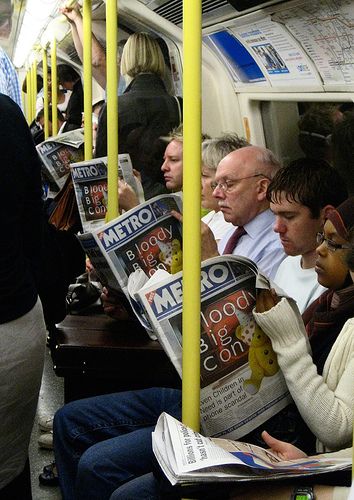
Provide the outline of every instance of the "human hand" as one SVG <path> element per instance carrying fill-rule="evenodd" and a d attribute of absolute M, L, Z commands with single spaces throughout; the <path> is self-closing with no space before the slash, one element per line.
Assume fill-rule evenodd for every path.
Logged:
<path fill-rule="evenodd" d="M 201 260 L 203 261 L 211 257 L 217 256 L 219 255 L 217 247 L 217 243 L 214 237 L 213 233 L 210 229 L 205 223 L 201 222 Z M 173 216 L 182 223 L 183 221 L 183 215 L 173 210 L 172 209 L 171 214 Z"/>
<path fill-rule="evenodd" d="M 261 290 L 257 292 L 256 305 L 256 312 L 262 313 L 269 310 L 276 305 L 279 301 L 280 300 L 276 293 L 274 289 L 270 289 L 272 290 Z"/>
<path fill-rule="evenodd" d="M 133 173 L 136 178 L 141 182 L 141 173 L 137 170 L 133 168 Z"/>
<path fill-rule="evenodd" d="M 219 255 L 217 244 L 213 233 L 208 225 L 201 221 L 201 260 L 203 261 L 209 258 Z"/>
<path fill-rule="evenodd" d="M 291 444 L 277 439 L 271 436 L 267 431 L 262 431 L 262 438 L 266 444 L 270 449 L 270 451 L 276 455 L 279 459 L 284 460 L 291 460 L 295 459 L 304 458 L 307 456 L 303 451 Z"/>
<path fill-rule="evenodd" d="M 124 210 L 126 211 L 138 205 L 139 201 L 132 187 L 128 183 L 124 181 L 119 179 L 118 184 L 119 206 L 120 210 Z"/>
<path fill-rule="evenodd" d="M 119 320 L 129 320 L 129 314 L 124 306 L 120 302 L 120 297 L 118 293 L 111 289 L 107 289 L 106 287 L 103 287 L 101 295 L 101 300 L 104 312 L 106 314 L 114 319 Z"/>
<path fill-rule="evenodd" d="M 73 7 L 67 6 L 68 2 L 66 1 L 65 1 L 62 6 L 59 10 L 61 14 L 62 14 L 67 18 L 70 23 L 74 23 L 77 18 L 81 16 L 79 8 L 77 4 L 76 3 Z"/>

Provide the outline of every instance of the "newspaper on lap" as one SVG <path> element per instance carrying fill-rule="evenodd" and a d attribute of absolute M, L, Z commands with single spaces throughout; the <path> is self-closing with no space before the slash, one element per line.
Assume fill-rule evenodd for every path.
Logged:
<path fill-rule="evenodd" d="M 38 152 L 42 162 L 42 172 L 45 182 L 49 184 L 49 189 L 54 192 L 60 191 L 64 185 L 67 178 L 70 173 L 70 164 L 76 162 L 83 160 L 84 156 L 84 129 L 77 129 L 49 138 L 36 146 Z"/>
<path fill-rule="evenodd" d="M 84 232 L 89 231 L 104 224 L 107 208 L 107 157 L 103 157 L 81 162 L 70 164 L 71 173 L 74 185 L 76 198 L 82 225 Z M 140 203 L 144 201 L 143 189 L 139 180 L 134 176 L 131 162 L 129 154 L 118 154 L 118 176 L 132 187 Z"/>
<path fill-rule="evenodd" d="M 152 434 L 153 451 L 163 471 L 172 485 L 196 482 L 237 481 L 249 481 L 284 478 L 315 475 L 336 471 L 350 469 L 351 465 L 351 449 L 288 461 L 283 461 L 268 450 L 250 444 L 224 439 L 207 438 L 187 427 L 166 413 L 162 413 Z"/>
<path fill-rule="evenodd" d="M 215 257 L 204 261 L 201 268 L 201 322 L 200 326 L 201 392 L 200 412 L 201 424 L 204 433 L 209 436 L 227 436 L 235 440 L 247 434 L 287 406 L 291 399 L 269 338 L 263 332 L 254 321 L 252 313 L 256 299 L 256 288 L 270 288 L 269 280 L 257 270 L 257 266 L 247 258 L 228 255 Z M 181 376 L 182 369 L 182 272 L 149 286 L 149 282 L 135 294 L 136 300 L 140 302 L 158 339 Z"/>

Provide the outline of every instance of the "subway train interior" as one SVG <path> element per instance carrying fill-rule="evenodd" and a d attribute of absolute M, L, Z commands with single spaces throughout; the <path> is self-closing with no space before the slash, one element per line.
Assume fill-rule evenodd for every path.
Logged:
<path fill-rule="evenodd" d="M 49 113 L 48 81 L 59 74 L 60 64 L 75 68 L 83 83 L 82 136 L 84 155 L 68 162 L 92 161 L 92 129 L 103 124 L 102 111 L 106 109 L 108 148 L 101 156 L 108 155 L 108 172 L 112 154 L 117 157 L 120 136 L 112 122 L 117 122 L 117 114 L 111 114 L 110 100 L 119 110 L 121 97 L 131 85 L 120 72 L 121 49 L 132 34 L 144 32 L 158 42 L 166 65 L 164 85 L 169 95 L 179 97 L 178 108 L 185 130 L 201 132 L 212 139 L 227 133 L 236 133 L 250 144 L 271 150 L 284 168 L 305 155 L 299 138 L 301 120 L 311 110 L 330 109 L 342 119 L 354 112 L 354 0 L 0 0 L 0 46 L 12 62 L 18 76 L 23 110 L 28 126 L 37 124 L 43 141 L 49 141 L 60 130 L 60 124 L 48 128 L 49 121 L 56 116 L 53 110 Z M 67 299 L 67 313 L 47 336 L 43 376 L 29 450 L 32 496 L 33 500 L 70 499 L 59 487 L 53 452 L 52 416 L 67 402 L 101 394 L 159 386 L 181 389 L 181 370 L 167 356 L 171 347 L 161 346 L 152 333 L 145 333 L 137 319 L 110 319 L 101 303 L 102 279 L 95 274 L 92 241 L 83 239 L 82 246 L 92 262 L 82 269 L 82 277 L 70 283 Z M 183 320 L 184 331 L 198 319 L 197 338 L 197 356 L 189 363 L 199 364 L 199 338 L 202 333 L 201 362 L 208 370 L 213 362 L 203 352 L 204 336 L 219 323 L 215 316 L 221 313 L 210 295 L 203 310 L 192 310 L 191 320 Z M 92 35 L 108 58 L 101 67 L 97 62 L 93 43 L 89 61 L 78 47 L 73 23 L 63 11 L 79 11 L 82 19 L 90 18 Z M 199 169 L 184 170 L 185 186 L 182 199 L 191 210 L 197 206 L 199 224 L 201 208 Z M 199 280 L 203 249 L 185 243 L 187 229 L 183 234 L 183 246 L 184 266 L 194 260 L 195 267 L 188 268 L 183 278 L 197 274 Z M 234 494 L 231 486 L 207 496 L 207 492 L 182 491 L 179 498 L 263 498 L 250 489 L 241 496 Z M 160 232 L 156 231 L 136 249 L 145 265 L 149 257 L 142 247 L 160 239 L 153 257 L 167 263 L 169 255 Z M 195 372 L 202 391 L 212 382 L 226 413 L 227 402 L 219 379 L 200 377 L 199 369 L 185 368 L 183 358 L 183 374 Z M 85 230 L 97 232 L 98 249 L 118 243 L 123 230 L 98 233 L 96 224 Z M 314 496 L 312 485 L 319 482 L 306 480 L 303 492 L 276 494 L 270 490 L 267 498 L 333 498 Z M 227 355 L 240 371 L 242 356 L 237 352 L 247 344 L 240 330 L 236 330 L 233 351 L 227 347 Z M 202 283 L 188 303 L 200 303 L 200 294 L 223 278 L 204 271 Z M 204 420 L 214 419 L 220 409 L 208 393 L 202 392 Z M 175 288 L 161 298 L 160 307 L 177 307 L 181 294 L 175 282 Z M 102 210 L 106 213 L 107 187 L 96 192 L 96 223 Z M 224 197 L 233 187 L 225 177 L 220 177 L 211 185 Z M 353 250 L 353 241 L 341 237 L 334 245 L 334 254 Z M 85 288 L 84 305 L 75 309 L 70 302 L 76 287 Z M 305 134 L 320 138 L 330 145 L 333 131 L 311 130 L 305 129 Z M 201 14 L 199 32 L 193 24 L 186 37 L 188 14 L 190 23 L 196 4 Z M 348 193 L 354 195 L 354 160 L 347 165 Z M 225 317 L 232 317 L 230 302 L 242 300 L 236 293 L 223 301 Z M 200 58 L 190 60 L 194 66 L 186 70 L 188 51 L 198 46 L 200 42 Z M 181 247 L 175 254 L 173 242 L 182 243 L 173 234 L 170 270 L 182 253 Z M 183 406 L 183 421 L 193 427 L 196 418 Z M 43 77 L 42 106 L 38 106 L 37 75 Z M 108 174 L 108 198 L 116 189 L 117 178 Z M 0 498 L 27 499 L 15 483 L 14 496 L 3 496 L 0 488 Z M 60 84 L 52 93 L 54 103 L 67 92 Z M 329 246 L 330 236 L 317 232 L 317 243 Z M 123 226 L 130 232 L 147 221 L 136 216 L 134 226 Z M 221 361 L 226 349 L 219 330 L 220 339 L 213 342 L 221 351 Z M 99 102 L 104 105 L 98 118 L 93 115 L 93 105 Z M 119 298 L 127 310 L 132 305 L 120 289 Z M 175 319 L 169 322 L 180 337 L 182 328 Z M 346 476 L 344 494 L 335 498 L 348 498 L 350 485 Z M 264 175 L 253 169 L 253 175 L 239 176 L 236 181 Z M 230 377 L 230 371 L 217 368 L 221 379 Z M 100 219 L 101 224 L 110 224 L 109 207 L 106 216 Z M 200 77 L 199 95 L 191 84 Z M 44 106 L 44 121 L 39 125 L 39 110 Z M 109 56 L 112 40 L 117 44 L 112 53 L 116 63 Z M 127 250 L 127 259 L 121 266 L 127 270 L 131 253 Z M 186 189 L 196 180 L 195 195 Z M 265 373 L 263 382 L 266 387 L 272 377 Z M 185 224 L 189 223 L 188 210 L 183 210 Z M 107 277 L 111 272 L 114 259 L 108 263 Z M 118 137 L 116 144 L 109 136 L 111 131 Z M 354 364 L 353 340 L 351 346 L 351 364 Z M 302 478 L 290 483 L 297 485 L 304 485 Z M 190 405 L 189 396 L 183 398 L 183 405 Z M 132 307 L 136 315 L 146 313 Z M 155 291 L 145 302 L 150 305 Z M 119 85 L 118 96 L 111 93 Z M 188 44 L 194 36 L 197 45 Z M 86 48 L 93 41 L 86 37 Z M 202 332 L 198 329 L 202 313 Z M 199 138 L 196 151 L 200 158 Z M 53 188 L 48 180 L 47 193 Z M 352 420 L 353 410 L 345 417 Z M 167 162 L 167 150 L 161 162 Z M 85 117 L 93 116 L 92 125 Z M 258 327 L 253 319 L 251 330 Z M 109 276 L 103 285 L 111 284 Z M 56 186 L 64 190 L 64 182 Z M 167 492 L 161 498 L 171 498 Z M 350 498 L 354 500 L 353 485 Z M 102 500 L 110 499 L 102 493 Z"/>

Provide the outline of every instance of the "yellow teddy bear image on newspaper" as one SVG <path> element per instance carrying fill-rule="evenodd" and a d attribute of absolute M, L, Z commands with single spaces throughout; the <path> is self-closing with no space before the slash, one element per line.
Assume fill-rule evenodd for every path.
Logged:
<path fill-rule="evenodd" d="M 251 374 L 250 378 L 244 381 L 243 386 L 246 392 L 252 395 L 256 394 L 259 390 L 263 378 L 275 375 L 279 369 L 276 354 L 273 350 L 270 339 L 265 334 L 256 323 L 252 317 L 246 325 L 239 325 L 236 329 L 236 337 L 241 340 L 249 346 L 248 362 L 251 370 Z"/>

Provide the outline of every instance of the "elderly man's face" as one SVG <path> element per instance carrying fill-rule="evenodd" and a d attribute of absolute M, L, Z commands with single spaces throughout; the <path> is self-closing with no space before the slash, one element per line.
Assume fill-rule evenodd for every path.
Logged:
<path fill-rule="evenodd" d="M 251 221 L 258 213 L 264 209 L 266 190 L 270 180 L 258 165 L 257 158 L 257 152 L 248 148 L 242 148 L 227 155 L 218 165 L 215 180 L 218 184 L 214 190 L 213 195 L 218 201 L 219 208 L 223 212 L 225 220 L 235 225 L 244 225 Z"/>

